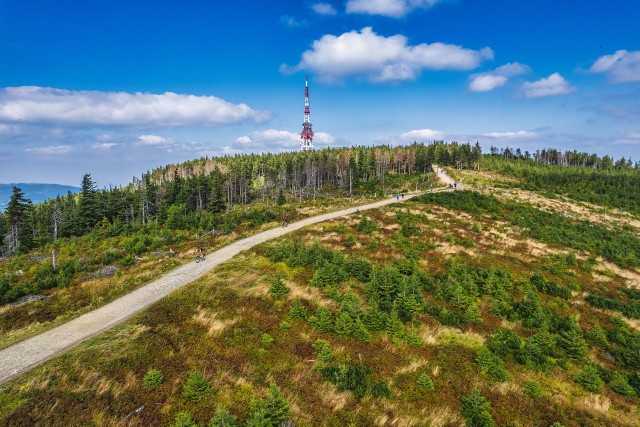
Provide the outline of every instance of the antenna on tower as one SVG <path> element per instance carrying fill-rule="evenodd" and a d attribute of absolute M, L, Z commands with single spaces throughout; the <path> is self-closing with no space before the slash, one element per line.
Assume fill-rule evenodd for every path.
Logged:
<path fill-rule="evenodd" d="M 312 143 L 314 134 L 312 130 L 312 125 L 310 121 L 309 93 L 308 86 L 308 76 L 305 76 L 305 100 L 304 115 L 303 128 L 300 134 L 301 141 L 300 144 L 300 152 L 308 151 L 312 151 L 314 148 Z"/>

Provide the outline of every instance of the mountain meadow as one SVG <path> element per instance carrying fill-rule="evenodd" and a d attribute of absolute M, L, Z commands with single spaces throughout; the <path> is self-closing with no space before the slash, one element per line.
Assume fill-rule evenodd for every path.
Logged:
<path fill-rule="evenodd" d="M 438 143 L 331 149 L 310 152 L 204 158 L 147 172 L 126 187 L 98 189 L 88 173 L 79 192 L 32 204 L 18 187 L 0 218 L 0 234 L 4 236 L 0 264 L 0 348 L 5 348 L 97 308 L 194 259 L 197 246 L 210 253 L 241 238 L 300 219 L 387 198 L 415 194 L 411 199 L 312 225 L 251 248 L 123 322 L 0 386 L 0 425 L 7 426 L 400 426 L 640 426 L 640 167 L 630 161 L 575 152 L 495 150 L 483 154 L 479 145 Z M 460 186 L 454 190 L 440 181 L 432 165 L 442 167 Z"/>

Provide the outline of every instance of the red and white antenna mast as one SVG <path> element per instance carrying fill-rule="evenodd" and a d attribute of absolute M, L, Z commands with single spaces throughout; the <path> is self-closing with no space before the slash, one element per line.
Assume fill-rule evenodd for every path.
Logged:
<path fill-rule="evenodd" d="M 310 109 L 309 105 L 308 84 L 308 75 L 305 78 L 305 101 L 304 116 L 303 129 L 300 135 L 301 140 L 300 145 L 300 149 L 302 152 L 307 151 L 312 151 L 314 147 L 312 142 L 314 134 L 312 130 L 312 125 L 310 121 Z"/>

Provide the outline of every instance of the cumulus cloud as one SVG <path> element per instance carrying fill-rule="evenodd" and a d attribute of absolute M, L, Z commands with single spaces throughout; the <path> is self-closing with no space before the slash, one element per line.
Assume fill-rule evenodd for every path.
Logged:
<path fill-rule="evenodd" d="M 389 82 L 415 79 L 423 69 L 436 70 L 467 70 L 475 68 L 484 60 L 493 60 L 493 51 L 487 47 L 480 50 L 474 50 L 455 45 L 440 43 L 409 45 L 406 37 L 401 35 L 386 37 L 376 34 L 371 27 L 366 27 L 359 31 L 350 31 L 339 36 L 325 35 L 320 39 L 313 42 L 312 49 L 303 52 L 301 62 L 293 67 L 281 66 L 282 72 L 293 72 L 301 70 L 313 70 L 323 81 L 337 81 L 350 76 L 363 76 L 374 82 Z"/>
<path fill-rule="evenodd" d="M 331 4 L 327 3 L 316 3 L 311 6 L 311 8 L 317 13 L 323 15 L 336 15 L 337 13 L 336 9 Z"/>
<path fill-rule="evenodd" d="M 522 87 L 524 94 L 527 98 L 535 98 L 558 95 L 567 94 L 572 92 L 575 90 L 560 74 L 556 72 L 545 78 L 532 82 L 525 82 Z"/>
<path fill-rule="evenodd" d="M 70 145 L 59 145 L 55 146 L 51 146 L 32 148 L 28 148 L 23 151 L 28 153 L 32 153 L 38 155 L 43 155 L 47 156 L 52 155 L 62 155 L 67 154 L 73 151 L 73 147 Z"/>
<path fill-rule="evenodd" d="M 440 140 L 444 139 L 446 133 L 442 131 L 434 130 L 426 128 L 424 129 L 414 130 L 401 134 L 400 139 L 407 141 L 418 141 L 422 142 L 427 141 Z"/>
<path fill-rule="evenodd" d="M 348 0 L 346 6 L 346 13 L 353 13 L 385 16 L 395 18 L 400 18 L 405 16 L 409 13 L 418 8 L 430 8 L 442 0 Z"/>
<path fill-rule="evenodd" d="M 61 125 L 92 126 L 182 126 L 197 125 L 212 126 L 236 123 L 249 120 L 264 121 L 269 117 L 269 113 L 254 110 L 245 104 L 234 104 L 213 96 L 184 95 L 168 92 L 160 94 L 89 91 L 75 91 L 33 86 L 0 88 L 0 120 L 5 122 L 42 123 Z"/>
<path fill-rule="evenodd" d="M 249 135 L 245 135 L 237 138 L 233 145 L 234 148 L 246 151 L 250 151 L 256 149 L 278 149 L 282 151 L 298 148 L 300 144 L 300 135 L 289 131 L 283 130 L 268 129 L 263 131 L 257 131 L 253 132 Z M 313 145 L 327 145 L 334 142 L 335 138 L 329 134 L 321 132 L 314 133 Z"/>
<path fill-rule="evenodd" d="M 470 76 L 470 82 L 469 89 L 474 92 L 486 92 L 505 85 L 510 77 L 515 76 L 529 72 L 530 68 L 526 65 L 515 62 L 503 65 L 490 72 L 480 73 Z"/>
<path fill-rule="evenodd" d="M 614 54 L 602 56 L 596 60 L 589 70 L 593 73 L 602 73 L 606 74 L 611 82 L 618 83 L 640 81 L 640 51 L 636 51 L 630 52 L 626 50 L 617 50 Z"/>
<path fill-rule="evenodd" d="M 525 139 L 538 137 L 536 133 L 523 130 L 518 131 L 500 132 L 495 132 L 485 133 L 484 136 L 486 137 L 500 139 Z"/>

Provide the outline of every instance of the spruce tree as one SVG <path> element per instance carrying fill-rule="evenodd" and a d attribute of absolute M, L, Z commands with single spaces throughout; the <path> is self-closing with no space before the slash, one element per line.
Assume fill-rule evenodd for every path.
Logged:
<path fill-rule="evenodd" d="M 494 427 L 494 422 L 492 417 L 488 411 L 491 406 L 489 402 L 480 393 L 476 388 L 470 393 L 462 397 L 461 401 L 463 409 L 462 410 L 463 415 L 467 422 L 467 426 L 480 427 Z"/>
<path fill-rule="evenodd" d="M 402 322 L 399 318 L 397 312 L 394 310 L 391 314 L 386 321 L 385 329 L 390 338 L 402 338 L 404 331 L 404 326 Z"/>
<path fill-rule="evenodd" d="M 31 207 L 31 200 L 24 197 L 24 193 L 18 186 L 13 186 L 11 196 L 4 215 L 8 218 L 8 224 L 9 232 L 6 237 L 8 253 L 12 254 L 17 251 L 25 252 L 31 248 L 31 236 L 28 229 L 28 213 Z"/>
<path fill-rule="evenodd" d="M 295 319 L 299 319 L 304 320 L 307 318 L 307 309 L 302 303 L 300 298 L 295 298 L 291 307 L 289 311 L 289 316 Z"/>
<path fill-rule="evenodd" d="M 320 332 L 332 332 L 334 328 L 333 316 L 330 310 L 325 307 L 319 307 L 314 314 L 309 318 L 309 322 L 314 328 Z"/>
<path fill-rule="evenodd" d="M 240 427 L 237 417 L 229 412 L 226 408 L 220 408 L 216 413 L 213 418 L 212 417 L 207 425 L 207 427 Z"/>
<path fill-rule="evenodd" d="M 269 291 L 272 297 L 277 298 L 281 298 L 287 295 L 291 291 L 285 284 L 282 278 L 278 275 L 273 278 Z"/>
<path fill-rule="evenodd" d="M 92 179 L 90 174 L 85 174 L 82 181 L 81 187 L 81 191 L 78 204 L 77 215 L 77 231 L 80 235 L 91 231 L 96 224 L 101 220 L 102 214 L 100 206 L 100 202 L 96 186 Z"/>

